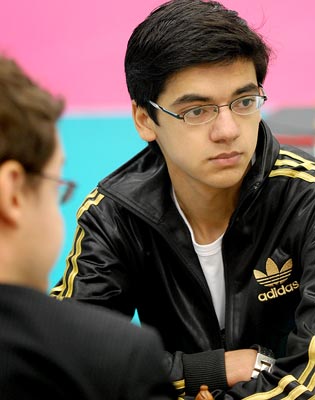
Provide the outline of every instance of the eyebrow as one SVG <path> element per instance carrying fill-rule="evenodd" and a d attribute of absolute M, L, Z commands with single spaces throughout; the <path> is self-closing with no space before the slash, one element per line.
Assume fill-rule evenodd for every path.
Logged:
<path fill-rule="evenodd" d="M 199 94 L 189 93 L 182 96 L 181 96 L 175 100 L 172 104 L 173 105 L 179 105 L 191 102 L 197 102 L 195 101 L 206 102 L 214 102 L 214 99 L 211 97 L 202 96 Z M 253 83 L 250 83 L 246 85 L 235 90 L 232 94 L 232 96 L 242 95 L 242 94 L 253 91 L 259 89 L 258 85 Z"/>

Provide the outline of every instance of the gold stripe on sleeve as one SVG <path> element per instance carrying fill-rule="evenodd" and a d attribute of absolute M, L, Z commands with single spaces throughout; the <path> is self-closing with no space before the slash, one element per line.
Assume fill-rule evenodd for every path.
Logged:
<path fill-rule="evenodd" d="M 288 384 L 295 382 L 299 385 L 295 387 L 282 399 L 291 400 L 295 400 L 300 396 L 307 391 L 313 392 L 314 388 L 315 376 L 314 372 L 315 360 L 315 337 L 313 336 L 310 343 L 308 351 L 309 360 L 304 370 L 298 379 L 291 375 L 287 375 L 279 381 L 277 387 L 267 392 L 256 393 L 243 399 L 250 400 L 269 400 L 283 393 Z M 304 385 L 308 378 L 310 378 L 309 382 L 306 386 Z M 308 398 L 309 399 L 315 400 L 315 395 Z"/>
<path fill-rule="evenodd" d="M 77 259 L 81 253 L 81 244 L 85 234 L 84 230 L 78 226 L 75 233 L 73 247 L 67 258 L 66 263 L 66 267 L 65 271 L 63 275 L 62 284 L 53 288 L 51 291 L 50 295 L 55 297 L 60 300 L 65 297 L 71 297 L 73 292 L 73 286 L 74 280 L 78 272 Z M 77 220 L 81 217 L 83 213 L 87 211 L 90 207 L 94 205 L 98 205 L 105 196 L 102 194 L 98 193 L 97 189 L 96 189 L 88 195 L 85 199 L 82 205 L 77 212 Z"/>

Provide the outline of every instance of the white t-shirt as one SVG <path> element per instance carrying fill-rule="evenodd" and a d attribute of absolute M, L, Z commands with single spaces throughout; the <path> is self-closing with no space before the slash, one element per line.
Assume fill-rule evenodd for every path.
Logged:
<path fill-rule="evenodd" d="M 175 195 L 174 189 L 172 189 L 172 193 L 175 204 L 179 212 L 186 224 L 190 232 L 194 248 L 198 257 L 207 282 L 211 294 L 214 307 L 218 320 L 220 328 L 224 330 L 225 324 L 225 284 L 223 263 L 222 254 L 222 243 L 223 233 L 218 239 L 211 243 L 205 245 L 201 245 L 196 242 L 192 229 L 185 215 L 181 209 Z"/>

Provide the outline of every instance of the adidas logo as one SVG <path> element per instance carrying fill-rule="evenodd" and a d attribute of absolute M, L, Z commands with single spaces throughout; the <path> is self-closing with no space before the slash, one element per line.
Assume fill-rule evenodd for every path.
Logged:
<path fill-rule="evenodd" d="M 277 297 L 285 295 L 299 288 L 299 283 L 296 281 L 285 285 L 285 283 L 291 275 L 293 266 L 292 259 L 287 260 L 280 270 L 272 259 L 268 258 L 266 264 L 266 274 L 258 270 L 253 271 L 255 279 L 260 285 L 272 288 L 268 291 L 263 293 L 258 294 L 258 300 L 262 302 L 277 298 Z"/>

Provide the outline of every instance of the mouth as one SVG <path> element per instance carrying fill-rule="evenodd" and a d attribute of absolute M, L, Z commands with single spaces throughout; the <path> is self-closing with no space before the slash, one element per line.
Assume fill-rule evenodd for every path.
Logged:
<path fill-rule="evenodd" d="M 214 157 L 210 158 L 210 161 L 214 162 L 216 164 L 223 166 L 232 166 L 236 164 L 240 161 L 241 155 L 241 153 L 234 151 L 235 152 L 225 153 L 221 153 L 217 155 Z"/>

